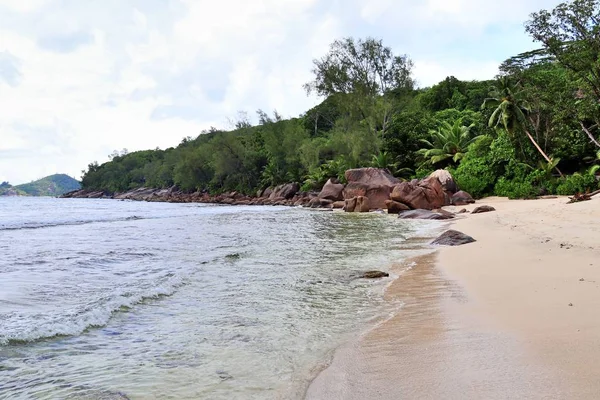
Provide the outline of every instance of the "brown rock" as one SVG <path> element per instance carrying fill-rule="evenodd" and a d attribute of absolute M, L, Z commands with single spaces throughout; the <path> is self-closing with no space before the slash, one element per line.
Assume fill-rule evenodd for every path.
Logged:
<path fill-rule="evenodd" d="M 345 200 L 345 204 L 343 210 L 346 212 L 354 212 L 357 202 L 357 197 L 352 197 L 354 198 L 347 199 Z"/>
<path fill-rule="evenodd" d="M 459 191 L 452 196 L 451 200 L 451 204 L 458 206 L 462 206 L 470 204 L 475 203 L 475 201 L 472 197 L 471 195 L 466 192 L 462 191 Z"/>
<path fill-rule="evenodd" d="M 345 206 L 345 201 L 337 201 L 333 203 L 333 208 L 336 209 L 343 209 Z"/>
<path fill-rule="evenodd" d="M 318 196 L 320 198 L 335 201 L 340 201 L 344 199 L 343 193 L 344 185 L 337 182 L 337 180 L 329 179 L 325 184 L 322 189 Z"/>
<path fill-rule="evenodd" d="M 385 277 L 389 277 L 389 273 L 384 272 L 380 271 L 365 271 L 360 277 L 360 278 L 369 279 L 376 279 Z"/>
<path fill-rule="evenodd" d="M 392 176 L 387 170 L 372 168 L 361 168 L 346 171 L 345 176 L 348 182 L 343 192 L 344 199 L 350 199 L 354 197 L 363 196 L 369 198 L 369 204 L 372 209 L 380 209 L 385 208 L 385 201 L 389 200 L 389 196 L 394 185 L 398 184 L 400 180 Z"/>
<path fill-rule="evenodd" d="M 441 184 L 444 191 L 449 192 L 452 194 L 458 192 L 458 186 L 449 171 L 440 169 L 435 171 L 428 176 L 431 178 L 437 178 Z"/>
<path fill-rule="evenodd" d="M 449 218 L 449 219 L 454 218 L 455 218 L 455 214 L 449 211 L 442 209 L 433 209 L 435 210 L 431 210 L 435 213 L 441 214 Z"/>
<path fill-rule="evenodd" d="M 295 182 L 293 183 L 289 183 L 278 186 L 274 188 L 272 193 L 268 196 L 270 200 L 274 200 L 278 198 L 290 199 L 299 191 L 300 187 L 299 183 Z"/>
<path fill-rule="evenodd" d="M 374 168 L 360 168 L 358 169 L 352 169 L 345 172 L 346 179 L 349 183 L 356 182 L 367 184 L 370 186 L 387 186 L 392 187 L 401 182 L 400 180 L 392 176 L 387 170 Z"/>
<path fill-rule="evenodd" d="M 471 243 L 476 241 L 475 239 L 461 232 L 454 230 L 448 230 L 434 240 L 431 244 L 438 245 L 452 246 L 456 246 Z"/>
<path fill-rule="evenodd" d="M 391 194 L 391 199 L 398 202 L 408 205 L 411 209 L 425 209 L 430 210 L 439 208 L 445 205 L 445 194 L 441 184 L 437 178 L 428 178 L 421 181 L 417 185 L 407 182 L 403 182 L 395 186 Z"/>
<path fill-rule="evenodd" d="M 470 213 L 474 214 L 483 213 L 489 212 L 496 211 L 494 207 L 484 205 L 476 208 Z"/>
<path fill-rule="evenodd" d="M 397 214 L 403 211 L 407 211 L 411 209 L 410 208 L 404 204 L 391 200 L 386 200 L 385 204 L 388 211 L 388 214 Z"/>
<path fill-rule="evenodd" d="M 462 209 L 461 210 L 456 213 L 458 214 L 463 214 L 468 212 L 466 208 L 465 210 L 464 208 Z"/>
<path fill-rule="evenodd" d="M 418 219 L 439 220 L 446 220 L 454 217 L 449 217 L 442 214 L 433 212 L 429 210 L 421 209 L 412 210 L 400 212 L 398 217 L 402 219 Z"/>
<path fill-rule="evenodd" d="M 353 198 L 345 200 L 344 211 L 349 212 L 367 212 L 370 210 L 369 199 L 363 196 L 358 196 Z"/>

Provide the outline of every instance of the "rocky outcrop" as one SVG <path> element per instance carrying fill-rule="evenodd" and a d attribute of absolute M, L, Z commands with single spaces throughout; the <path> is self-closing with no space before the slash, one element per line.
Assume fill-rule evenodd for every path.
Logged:
<path fill-rule="evenodd" d="M 420 209 L 413 210 L 405 211 L 399 213 L 398 217 L 402 219 L 416 219 L 439 220 L 445 220 L 449 219 L 454 218 L 454 216 L 450 216 L 439 213 L 434 212 L 430 210 Z"/>
<path fill-rule="evenodd" d="M 484 213 L 489 212 L 496 211 L 494 207 L 485 205 L 483 205 L 474 209 L 471 213 L 474 214 Z"/>
<path fill-rule="evenodd" d="M 322 189 L 318 196 L 319 198 L 334 201 L 340 201 L 344 199 L 343 193 L 344 185 L 339 183 L 338 181 L 333 179 L 329 179 L 325 184 Z"/>
<path fill-rule="evenodd" d="M 448 230 L 434 240 L 431 244 L 435 245 L 454 246 L 463 245 L 477 241 L 475 239 L 461 232 L 454 230 Z"/>
<path fill-rule="evenodd" d="M 385 186 L 392 187 L 401 181 L 397 178 L 393 177 L 387 170 L 375 168 L 359 168 L 357 169 L 350 169 L 345 172 L 345 178 L 350 183 L 355 182 L 364 183 L 373 186 Z"/>
<path fill-rule="evenodd" d="M 387 200 L 385 203 L 386 207 L 388 211 L 388 214 L 397 214 L 401 212 L 410 210 L 410 208 L 404 204 L 391 200 Z"/>
<path fill-rule="evenodd" d="M 440 183 L 441 183 L 443 190 L 449 194 L 449 196 L 459 191 L 458 186 L 449 171 L 440 169 L 435 171 L 429 175 L 429 178 L 437 178 Z"/>
<path fill-rule="evenodd" d="M 370 208 L 369 199 L 364 196 L 358 196 L 353 198 L 345 200 L 345 204 L 344 209 L 345 212 L 369 212 Z"/>
<path fill-rule="evenodd" d="M 280 185 L 274 188 L 272 193 L 268 196 L 270 200 L 284 199 L 288 200 L 292 198 L 297 194 L 300 189 L 299 183 L 295 182 L 293 183 L 289 183 Z"/>
<path fill-rule="evenodd" d="M 437 177 L 423 179 L 416 184 L 409 182 L 403 182 L 395 186 L 390 196 L 392 200 L 402 203 L 413 209 L 421 209 L 432 210 L 446 205 L 446 196 L 441 184 Z"/>
<path fill-rule="evenodd" d="M 360 196 L 368 198 L 371 209 L 382 209 L 386 207 L 385 202 L 390 199 L 390 194 L 394 186 L 401 181 L 394 177 L 386 170 L 374 168 L 361 168 L 359 169 L 353 169 L 346 171 L 345 176 L 348 182 L 343 192 L 344 199 L 349 199 Z"/>
<path fill-rule="evenodd" d="M 318 197 L 314 197 L 308 202 L 307 206 L 311 208 L 333 208 L 333 201 L 331 200 L 326 199 L 322 199 Z"/>
<path fill-rule="evenodd" d="M 457 206 L 462 206 L 470 204 L 475 203 L 475 201 L 469 193 L 463 191 L 459 191 L 453 195 L 452 196 L 451 200 L 451 204 Z"/>

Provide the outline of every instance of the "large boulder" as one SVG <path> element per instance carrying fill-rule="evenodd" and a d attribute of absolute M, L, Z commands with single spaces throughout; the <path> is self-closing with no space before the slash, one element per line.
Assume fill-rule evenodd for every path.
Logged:
<path fill-rule="evenodd" d="M 394 187 L 390 196 L 392 200 L 405 204 L 413 209 L 423 209 L 430 210 L 440 208 L 446 204 L 446 195 L 440 182 L 436 177 L 429 178 L 419 181 L 416 185 L 412 182 L 402 182 Z"/>
<path fill-rule="evenodd" d="M 398 214 L 403 211 L 407 211 L 411 209 L 410 208 L 404 204 L 392 200 L 388 200 L 385 202 L 388 213 L 389 214 Z"/>
<path fill-rule="evenodd" d="M 345 176 L 348 182 L 343 192 L 344 199 L 350 199 L 354 197 L 362 196 L 368 198 L 371 209 L 382 209 L 386 207 L 385 202 L 390 199 L 390 194 L 394 186 L 401 182 L 400 180 L 394 177 L 385 170 L 373 168 L 362 168 L 358 169 L 353 169 L 346 171 Z"/>
<path fill-rule="evenodd" d="M 470 204 L 475 203 L 475 201 L 469 193 L 463 191 L 459 191 L 452 196 L 451 200 L 451 204 L 457 206 L 462 206 Z"/>
<path fill-rule="evenodd" d="M 269 199 L 272 200 L 281 199 L 279 198 L 289 199 L 293 198 L 300 189 L 299 183 L 295 182 L 293 183 L 289 183 L 280 185 L 274 188 L 272 192 L 269 196 Z M 265 194 L 262 195 L 265 196 Z"/>
<path fill-rule="evenodd" d="M 346 171 L 345 174 L 346 179 L 349 183 L 356 182 L 364 183 L 370 185 L 388 186 L 392 187 L 401 182 L 399 179 L 392 176 L 387 170 L 375 168 L 359 168 L 357 169 L 351 169 Z"/>
<path fill-rule="evenodd" d="M 463 245 L 477 241 L 475 239 L 461 232 L 454 230 L 448 230 L 434 240 L 431 244 L 437 245 L 454 246 Z"/>
<path fill-rule="evenodd" d="M 364 196 L 358 196 L 353 198 L 345 200 L 344 211 L 349 212 L 369 212 L 370 208 L 369 199 Z"/>
<path fill-rule="evenodd" d="M 429 210 L 421 209 L 416 210 L 412 210 L 400 212 L 398 218 L 403 219 L 416 219 L 439 220 L 444 220 L 451 219 L 454 217 L 443 214 L 434 212 Z"/>
<path fill-rule="evenodd" d="M 343 193 L 344 185 L 336 181 L 338 180 L 329 179 L 325 184 L 322 189 L 318 196 L 319 198 L 334 201 L 340 201 L 344 199 Z"/>
<path fill-rule="evenodd" d="M 429 178 L 437 178 L 441 184 L 444 191 L 450 193 L 450 196 L 458 191 L 458 186 L 449 171 L 440 169 L 433 172 L 429 175 Z"/>

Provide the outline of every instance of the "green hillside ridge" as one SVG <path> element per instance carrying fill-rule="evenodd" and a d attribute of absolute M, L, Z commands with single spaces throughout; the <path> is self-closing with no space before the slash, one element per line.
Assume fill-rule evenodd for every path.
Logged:
<path fill-rule="evenodd" d="M 27 196 L 27 193 L 26 193 L 21 190 L 17 189 L 5 181 L 5 182 L 0 183 L 0 196 Z"/>
<path fill-rule="evenodd" d="M 291 181 L 301 182 L 304 190 L 318 190 L 331 176 L 343 181 L 346 169 L 368 166 L 386 168 L 399 178 L 420 178 L 437 169 L 448 169 L 462 189 L 477 197 L 492 195 L 527 198 L 548 194 L 568 195 L 599 189 L 597 175 L 600 170 L 600 143 L 597 138 L 600 121 L 600 75 L 597 62 L 600 58 L 600 40 L 597 34 L 597 18 L 600 13 L 600 2 L 589 0 L 568 1 L 550 12 L 533 13 L 524 28 L 541 49 L 512 56 L 501 64 L 499 77 L 488 81 L 463 81 L 451 76 L 429 88 L 417 88 L 413 76 L 413 63 L 408 55 L 395 55 L 381 40 L 344 38 L 331 44 L 329 52 L 314 62 L 313 79 L 305 85 L 306 92 L 320 95 L 325 101 L 296 118 L 284 119 L 275 111 L 272 116 L 258 109 L 258 125 L 253 127 L 246 113 L 239 114 L 233 131 L 210 128 L 195 138 L 187 137 L 175 148 L 113 153 L 108 163 L 90 163 L 82 178 L 83 189 L 121 192 L 140 187 L 165 188 L 175 186 L 184 191 L 207 191 L 213 193 L 234 191 L 256 195 L 257 190 Z"/>
<path fill-rule="evenodd" d="M 56 174 L 25 184 L 14 186 L 15 189 L 31 196 L 58 196 L 71 191 L 80 189 L 81 185 L 79 181 L 65 174 Z"/>

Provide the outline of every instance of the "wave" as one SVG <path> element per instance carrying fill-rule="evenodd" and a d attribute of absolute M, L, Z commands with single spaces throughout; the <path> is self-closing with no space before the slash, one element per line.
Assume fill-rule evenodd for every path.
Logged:
<path fill-rule="evenodd" d="M 0 346 L 27 343 L 64 336 L 74 336 L 79 335 L 90 329 L 106 326 L 114 314 L 127 311 L 136 305 L 149 300 L 154 300 L 164 297 L 172 296 L 178 289 L 186 283 L 186 279 L 182 277 L 172 277 L 161 284 L 138 293 L 133 293 L 124 288 L 118 294 L 114 294 L 110 299 L 100 299 L 93 303 L 70 313 L 49 318 L 46 314 L 31 315 L 24 319 L 22 315 L 8 315 L 8 319 L 0 317 Z M 10 320 L 15 320 L 18 325 L 11 328 Z M 37 326 L 31 326 L 36 320 Z"/>
<path fill-rule="evenodd" d="M 94 219 L 86 220 L 64 221 L 42 222 L 26 222 L 19 225 L 13 226 L 4 226 L 0 225 L 0 231 L 6 231 L 30 229 L 38 229 L 55 227 L 62 226 L 80 225 L 96 223 L 121 222 L 126 221 L 131 221 L 149 219 L 154 219 L 159 217 L 143 217 L 132 215 L 134 216 L 116 218 L 112 219 Z"/>

